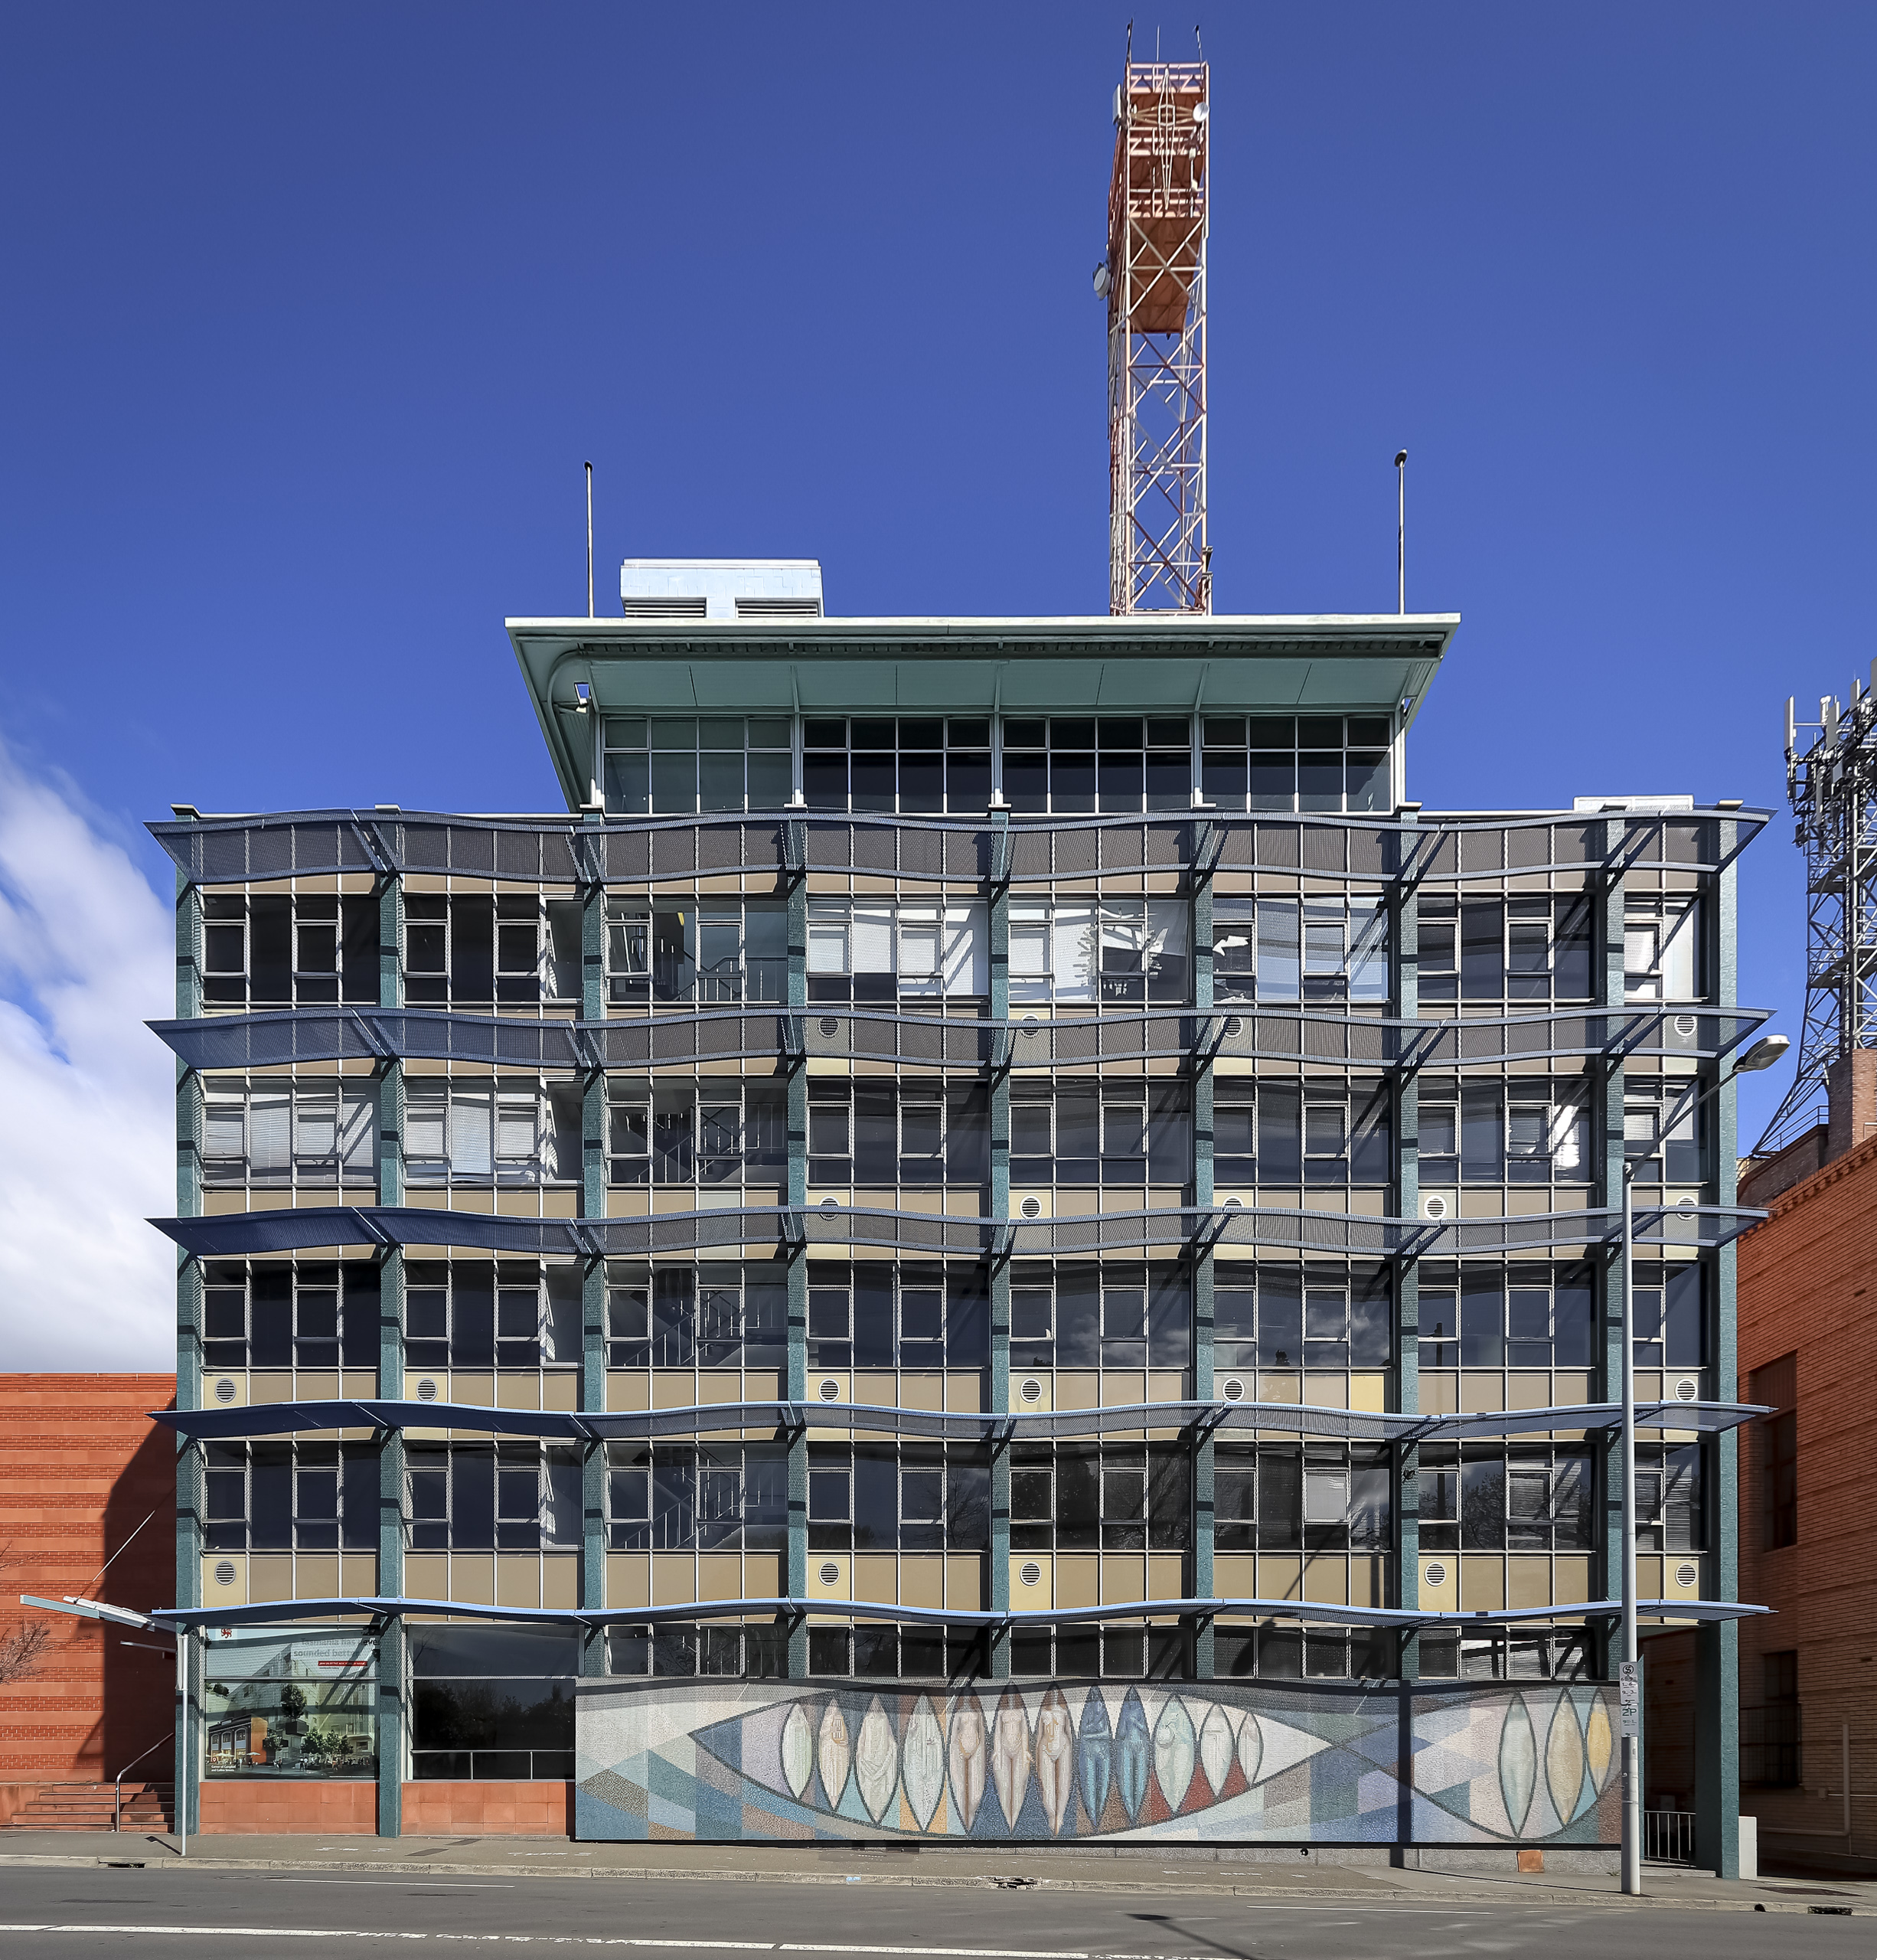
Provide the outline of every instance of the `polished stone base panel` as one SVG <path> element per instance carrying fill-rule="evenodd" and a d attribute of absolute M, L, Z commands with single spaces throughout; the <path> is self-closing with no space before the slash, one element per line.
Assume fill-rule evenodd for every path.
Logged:
<path fill-rule="evenodd" d="M 897 1684 L 691 1682 L 664 1685 L 583 1681 L 576 1706 L 576 1836 L 586 1840 L 775 1842 L 894 1839 L 932 1841 L 1604 1847 L 1620 1835 L 1614 1689 L 1539 1683 L 1442 1688 L 1222 1684 L 978 1685 L 959 1690 Z"/>

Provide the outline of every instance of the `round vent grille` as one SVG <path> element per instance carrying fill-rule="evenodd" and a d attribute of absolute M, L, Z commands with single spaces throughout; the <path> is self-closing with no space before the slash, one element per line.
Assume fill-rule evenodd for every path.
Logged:
<path fill-rule="evenodd" d="M 1020 1213 L 1025 1220 L 1036 1220 L 1041 1215 L 1042 1207 L 1040 1200 L 1033 1195 L 1023 1197 L 1020 1205 Z"/>
<path fill-rule="evenodd" d="M 231 1561 L 224 1560 L 218 1562 L 214 1568 L 214 1576 L 217 1585 L 224 1586 L 231 1586 L 235 1583 L 237 1575 L 236 1567 Z"/>
<path fill-rule="evenodd" d="M 1448 1200 L 1444 1196 L 1432 1194 L 1424 1197 L 1422 1203 L 1422 1214 L 1425 1218 L 1435 1221 L 1444 1220 L 1448 1214 Z"/>
<path fill-rule="evenodd" d="M 832 1560 L 824 1562 L 818 1569 L 818 1579 L 824 1586 L 833 1586 L 839 1581 L 841 1568 Z"/>
<path fill-rule="evenodd" d="M 1040 1401 L 1042 1392 L 1041 1383 L 1036 1377 L 1026 1377 L 1021 1383 L 1019 1388 L 1020 1398 L 1027 1404 L 1034 1405 Z"/>
<path fill-rule="evenodd" d="M 1223 1199 L 1222 1208 L 1228 1210 L 1238 1210 L 1242 1208 L 1242 1200 L 1236 1195 L 1229 1195 Z"/>
<path fill-rule="evenodd" d="M 837 1211 L 840 1208 L 838 1200 L 831 1197 L 821 1200 L 820 1209 L 824 1214 L 831 1214 Z"/>
<path fill-rule="evenodd" d="M 817 1393 L 821 1401 L 831 1403 L 838 1400 L 840 1396 L 840 1384 L 837 1380 L 831 1377 L 824 1378 L 818 1383 Z"/>
<path fill-rule="evenodd" d="M 216 1380 L 213 1392 L 217 1402 L 225 1404 L 231 1403 L 234 1400 L 237 1392 L 236 1385 L 232 1379 L 224 1377 Z"/>
<path fill-rule="evenodd" d="M 416 1397 L 420 1402 L 430 1403 L 436 1400 L 438 1394 L 437 1383 L 433 1378 L 423 1377 L 418 1381 L 416 1390 Z"/>
<path fill-rule="evenodd" d="M 1027 1587 L 1036 1586 L 1040 1582 L 1042 1576 L 1040 1565 L 1034 1560 L 1024 1562 L 1020 1569 L 1019 1576 L 1021 1583 Z"/>
<path fill-rule="evenodd" d="M 838 1034 L 840 1024 L 837 1019 L 831 1016 L 825 1016 L 820 1018 L 818 1024 L 819 1034 L 824 1038 L 832 1038 Z"/>
<path fill-rule="evenodd" d="M 1226 1378 L 1222 1387 L 1222 1399 L 1234 1403 L 1242 1400 L 1245 1393 L 1245 1386 L 1242 1379 L 1236 1377 Z"/>
<path fill-rule="evenodd" d="M 1696 1584 L 1699 1576 L 1697 1569 L 1693 1563 L 1685 1563 L 1677 1566 L 1674 1573 L 1675 1582 L 1678 1587 L 1686 1589 L 1693 1588 Z"/>
<path fill-rule="evenodd" d="M 1224 1024 L 1224 1033 L 1227 1037 L 1236 1037 L 1243 1033 L 1243 1022 L 1241 1016 L 1233 1015 L 1227 1018 Z"/>
<path fill-rule="evenodd" d="M 1448 1570 L 1441 1562 L 1436 1560 L 1428 1563 L 1424 1569 L 1424 1580 L 1428 1586 L 1436 1588 L 1444 1586 L 1448 1578 Z"/>
<path fill-rule="evenodd" d="M 1684 1194 L 1677 1201 L 1676 1208 L 1678 1212 L 1685 1215 L 1692 1215 L 1696 1212 L 1698 1200 L 1691 1194 Z"/>
<path fill-rule="evenodd" d="M 1025 1015 L 1020 1024 L 1024 1032 L 1033 1033 L 1040 1025 L 1038 1018 L 1033 1014 Z"/>
<path fill-rule="evenodd" d="M 1689 1014 L 1680 1014 L 1674 1017 L 1673 1024 L 1675 1034 L 1682 1039 L 1690 1039 L 1696 1034 L 1697 1025 L 1696 1017 Z"/>
<path fill-rule="evenodd" d="M 1673 1391 L 1675 1400 L 1685 1403 L 1692 1402 L 1697 1399 L 1698 1385 L 1693 1377 L 1684 1376 L 1676 1381 Z"/>

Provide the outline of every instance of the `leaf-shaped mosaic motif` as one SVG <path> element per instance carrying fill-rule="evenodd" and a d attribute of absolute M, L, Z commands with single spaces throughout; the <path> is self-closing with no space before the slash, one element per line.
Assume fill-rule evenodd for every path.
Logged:
<path fill-rule="evenodd" d="M 1102 1815 L 1112 1783 L 1114 1740 L 1105 1699 L 1098 1689 L 1090 1692 L 1085 1705 L 1078 1740 L 1078 1776 L 1083 1809 L 1092 1825 L 1097 1825 Z"/>
<path fill-rule="evenodd" d="M 1038 1712 L 1035 1742 L 1035 1772 L 1043 1811 L 1052 1834 L 1060 1834 L 1074 1789 L 1075 1733 L 1067 1702 L 1060 1689 L 1052 1688 L 1045 1696 Z"/>
<path fill-rule="evenodd" d="M 1515 1835 L 1523 1831 L 1536 1786 L 1537 1771 L 1536 1748 L 1532 1721 L 1522 1696 L 1513 1696 L 1502 1717 L 1498 1754 L 1499 1781 L 1510 1830 Z"/>
<path fill-rule="evenodd" d="M 798 1801 L 804 1798 L 814 1766 L 814 1728 L 799 1701 L 791 1707 L 781 1733 L 780 1752 L 782 1769 L 790 1792 Z"/>
<path fill-rule="evenodd" d="M 1143 1705 L 1137 1690 L 1129 1688 L 1116 1726 L 1113 1756 L 1115 1782 L 1124 1808 L 1131 1823 L 1138 1820 L 1145 1801 L 1153 1754 L 1152 1743 Z"/>
<path fill-rule="evenodd" d="M 826 1805 L 830 1810 L 837 1808 L 847 1785 L 851 1759 L 851 1740 L 844 1713 L 838 1700 L 831 1700 L 823 1715 L 817 1742 L 818 1764 Z"/>
<path fill-rule="evenodd" d="M 987 1782 L 989 1733 L 981 1704 L 975 1695 L 966 1694 L 953 1705 L 948 1732 L 948 1767 L 953 1808 L 967 1832 L 974 1823 Z"/>
<path fill-rule="evenodd" d="M 1231 1766 L 1234 1749 L 1234 1739 L 1229 1720 L 1222 1705 L 1214 1704 L 1205 1717 L 1200 1731 L 1198 1747 L 1200 1760 L 1212 1793 L 1216 1796 L 1222 1789 Z"/>
<path fill-rule="evenodd" d="M 1192 1720 L 1180 1697 L 1170 1697 L 1164 1707 L 1154 1731 L 1155 1775 L 1170 1810 L 1178 1811 L 1192 1782 L 1196 1760 L 1196 1740 Z"/>
<path fill-rule="evenodd" d="M 1600 1694 L 1592 1701 L 1585 1722 L 1585 1744 L 1587 1766 L 1593 1785 L 1599 1794 L 1605 1786 L 1611 1771 L 1614 1749 L 1614 1741 L 1604 1699 Z"/>
<path fill-rule="evenodd" d="M 1015 1826 L 1030 1781 L 1031 1763 L 1031 1736 L 1027 1713 L 1020 1693 L 1007 1690 L 999 1702 L 994 1720 L 991 1748 L 991 1778 L 1007 1824 Z"/>
<path fill-rule="evenodd" d="M 1578 1810 L 1585 1782 L 1585 1751 L 1577 1712 L 1569 1694 L 1561 1692 L 1555 1700 L 1546 1746 L 1546 1784 L 1560 1822 L 1569 1823 Z"/>
<path fill-rule="evenodd" d="M 908 1723 L 903 1746 L 903 1775 L 906 1800 L 921 1830 L 929 1829 L 945 1785 L 945 1743 L 942 1725 L 929 1697 L 920 1697 Z"/>
<path fill-rule="evenodd" d="M 899 1776 L 898 1749 L 892 1726 L 877 1694 L 873 1699 L 862 1722 L 855 1747 L 854 1763 L 857 1785 L 870 1816 L 878 1823 L 897 1791 Z"/>
<path fill-rule="evenodd" d="M 1259 1720 L 1255 1711 L 1248 1710 L 1238 1734 L 1238 1753 L 1239 1762 L 1248 1782 L 1255 1785 L 1258 1778 L 1264 1748 Z"/>

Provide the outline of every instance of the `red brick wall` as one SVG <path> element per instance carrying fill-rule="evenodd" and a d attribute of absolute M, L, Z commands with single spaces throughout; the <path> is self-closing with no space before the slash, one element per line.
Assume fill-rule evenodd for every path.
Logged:
<path fill-rule="evenodd" d="M 201 1786 L 201 1828 L 205 1834 L 269 1834 L 316 1832 L 325 1834 L 376 1834 L 377 1785 L 374 1781 L 227 1779 L 205 1779 Z"/>
<path fill-rule="evenodd" d="M 29 1615 L 51 1626 L 52 1645 L 30 1678 L 0 1688 L 0 1786 L 57 1781 L 109 1780 L 146 1746 L 172 1733 L 174 1663 L 169 1655 L 134 1643 L 162 1644 L 162 1637 L 71 1618 L 34 1614 L 16 1603 L 23 1592 L 55 1599 L 77 1593 L 142 1610 L 174 1603 L 175 1445 L 169 1432 L 150 1422 L 146 1412 L 174 1403 L 172 1374 L 0 1374 L 0 1634 L 9 1632 Z M 158 1749 L 135 1774 L 168 1781 L 172 1770 L 169 1752 Z M 99 1570 L 121 1550 L 100 1580 Z"/>
<path fill-rule="evenodd" d="M 1743 1710 L 1758 1704 L 1763 1652 L 1797 1650 L 1804 1789 L 1745 1789 L 1742 1807 L 1761 1818 L 1761 1857 L 1843 1853 L 1843 1837 L 1787 1838 L 1771 1828 L 1781 1824 L 1817 1833 L 1841 1828 L 1840 1724 L 1850 1725 L 1853 1792 L 1877 1788 L 1877 1441 L 1872 1432 L 1873 1395 L 1877 1393 L 1877 1138 L 1861 1144 L 1775 1200 L 1770 1218 L 1740 1241 L 1738 1258 L 1739 1393 L 1748 1398 L 1753 1370 L 1797 1352 L 1798 1540 L 1776 1550 L 1767 1546 L 1761 1504 L 1762 1436 L 1756 1429 L 1744 1437 L 1741 1497 L 1742 1597 L 1775 1608 L 1773 1615 L 1743 1622 L 1741 1645 Z M 1877 1860 L 1877 1802 L 1853 1803 L 1853 1854 Z"/>
<path fill-rule="evenodd" d="M 573 1830 L 573 1784 L 563 1782 L 511 1782 L 426 1781 L 403 1785 L 403 1830 L 406 1835 L 449 1831 L 484 1834 L 571 1837 Z"/>
<path fill-rule="evenodd" d="M 376 1783 L 364 1781 L 254 1779 L 206 1779 L 202 1786 L 201 1819 L 204 1834 L 374 1834 L 376 1831 Z M 572 1834 L 572 1785 L 563 1782 L 424 1781 L 403 1785 L 403 1831 L 406 1838 L 440 1834 L 569 1838 Z"/>

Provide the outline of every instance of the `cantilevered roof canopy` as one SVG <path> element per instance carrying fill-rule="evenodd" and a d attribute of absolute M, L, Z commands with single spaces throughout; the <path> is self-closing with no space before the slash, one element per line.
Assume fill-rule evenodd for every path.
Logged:
<path fill-rule="evenodd" d="M 602 714 L 736 714 L 800 712 L 839 714 L 1137 714 L 1186 710 L 1392 714 L 1405 701 L 1411 720 L 1460 622 L 1458 614 L 1434 615 L 788 619 L 772 621 L 510 619 L 507 628 L 569 805 L 577 807 L 589 794 L 589 726 L 575 709 L 575 685 L 585 682 Z"/>

